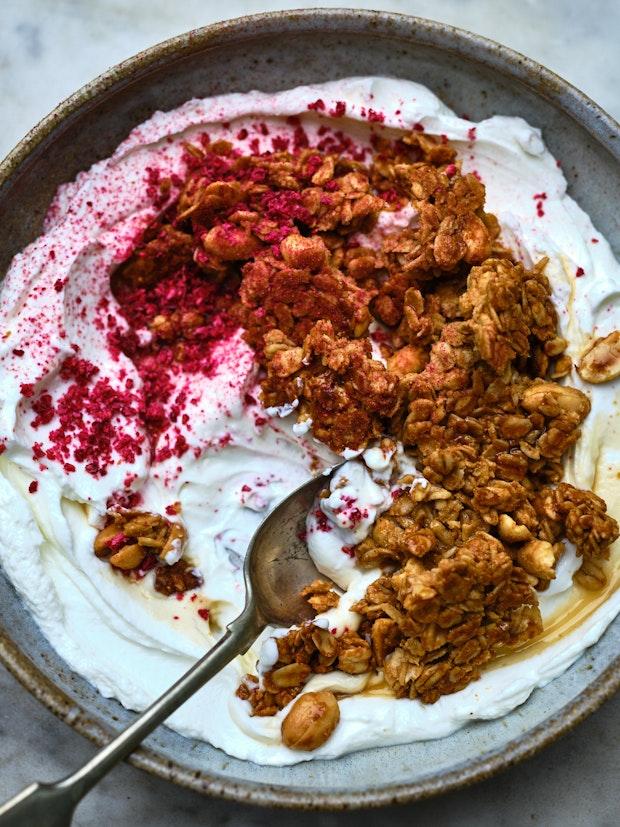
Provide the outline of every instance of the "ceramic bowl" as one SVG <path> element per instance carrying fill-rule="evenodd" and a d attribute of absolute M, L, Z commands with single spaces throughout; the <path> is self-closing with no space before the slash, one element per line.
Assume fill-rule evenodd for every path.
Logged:
<path fill-rule="evenodd" d="M 0 167 L 0 272 L 4 272 L 12 256 L 39 234 L 44 213 L 58 185 L 110 154 L 128 132 L 158 109 L 172 109 L 189 98 L 252 89 L 275 90 L 352 75 L 386 75 L 415 80 L 427 85 L 455 110 L 477 120 L 495 114 L 520 115 L 542 129 L 549 149 L 561 160 L 572 194 L 612 243 L 620 244 L 619 211 L 611 206 L 620 202 L 620 128 L 586 96 L 547 70 L 511 50 L 477 36 L 438 23 L 393 14 L 347 10 L 316 10 L 257 15 L 198 29 L 158 45 L 116 66 L 61 104 L 23 139 Z M 476 723 L 445 739 L 360 752 L 329 762 L 321 761 L 284 768 L 264 767 L 234 759 L 208 745 L 160 728 L 130 760 L 138 766 L 171 781 L 202 792 L 260 804 L 314 808 L 348 808 L 414 800 L 481 779 L 534 753 L 584 718 L 613 693 L 620 683 L 619 621 L 569 670 L 501 720 Z M 0 572 L 0 659 L 28 690 L 77 730 L 101 745 L 134 717 L 113 700 L 105 699 L 69 669 L 44 640 L 16 593 Z"/>

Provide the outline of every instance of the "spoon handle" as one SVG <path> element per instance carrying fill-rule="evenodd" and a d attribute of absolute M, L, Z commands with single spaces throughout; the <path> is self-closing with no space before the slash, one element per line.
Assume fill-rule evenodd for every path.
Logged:
<path fill-rule="evenodd" d="M 253 604 L 249 602 L 242 614 L 228 625 L 226 633 L 217 644 L 129 726 L 82 767 L 62 780 L 52 784 L 32 784 L 0 808 L 0 827 L 65 827 L 70 824 L 74 809 L 85 794 L 117 764 L 135 750 L 142 740 L 179 707 L 203 685 L 235 657 L 246 652 L 265 626 Z"/>

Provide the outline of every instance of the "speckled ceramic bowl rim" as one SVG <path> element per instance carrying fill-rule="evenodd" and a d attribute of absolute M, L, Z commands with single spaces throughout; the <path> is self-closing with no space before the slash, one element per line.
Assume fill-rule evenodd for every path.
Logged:
<path fill-rule="evenodd" d="M 227 21 L 191 31 L 160 43 L 120 63 L 87 84 L 59 105 L 24 137 L 0 165 L 0 187 L 27 162 L 32 151 L 74 113 L 95 103 L 100 95 L 119 82 L 128 80 L 138 70 L 200 50 L 206 46 L 233 40 L 237 37 L 271 32 L 279 23 L 286 23 L 289 28 L 316 28 L 324 21 L 328 23 L 357 21 L 383 36 L 410 37 L 421 45 L 437 46 L 484 65 L 518 81 L 561 108 L 583 127 L 620 163 L 620 126 L 588 97 L 561 78 L 525 56 L 486 38 L 437 22 L 398 14 L 348 9 L 311 9 L 260 14 Z M 309 792 L 247 781 L 223 780 L 204 772 L 197 772 L 146 749 L 137 750 L 129 759 L 132 764 L 162 778 L 202 793 L 259 805 L 313 809 L 346 809 L 409 802 L 446 792 L 486 778 L 534 754 L 574 727 L 595 710 L 620 687 L 620 659 L 619 655 L 595 681 L 554 715 L 499 750 L 487 753 L 463 766 L 420 781 L 353 793 Z M 4 630 L 0 628 L 0 660 L 22 685 L 49 709 L 78 732 L 101 746 L 108 742 L 112 734 L 87 714 L 31 662 Z"/>

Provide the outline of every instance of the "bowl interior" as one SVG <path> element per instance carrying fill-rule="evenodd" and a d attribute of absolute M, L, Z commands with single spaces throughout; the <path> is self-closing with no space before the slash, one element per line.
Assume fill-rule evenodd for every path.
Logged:
<path fill-rule="evenodd" d="M 353 75 L 372 74 L 408 78 L 427 85 L 453 109 L 476 120 L 495 114 L 520 115 L 541 128 L 548 146 L 561 161 L 573 195 L 620 253 L 619 214 L 608 206 L 620 202 L 620 172 L 617 128 L 594 104 L 543 69 L 502 47 L 448 27 L 404 16 L 375 13 L 318 10 L 314 12 L 261 15 L 192 32 L 154 48 L 120 65 L 76 94 L 33 131 L 0 168 L 0 272 L 4 272 L 12 256 L 37 236 L 46 209 L 58 185 L 111 153 L 130 130 L 158 109 L 172 109 L 189 98 L 250 89 L 276 90 Z M 553 684 L 535 692 L 529 702 L 500 720 L 474 724 L 447 739 L 357 753 L 332 762 L 315 762 L 282 769 L 263 767 L 233 759 L 201 742 L 186 739 L 163 727 L 147 741 L 149 750 L 135 754 L 134 762 L 167 778 L 197 789 L 259 803 L 305 806 L 362 806 L 428 795 L 485 775 L 531 752 L 595 707 L 618 683 L 618 670 L 613 670 L 619 624 L 615 624 L 597 645 Z M 33 622 L 15 593 L 0 571 L 1 626 L 0 657 L 36 695 L 81 731 L 100 742 L 132 718 L 116 701 L 103 698 L 58 658 Z"/>

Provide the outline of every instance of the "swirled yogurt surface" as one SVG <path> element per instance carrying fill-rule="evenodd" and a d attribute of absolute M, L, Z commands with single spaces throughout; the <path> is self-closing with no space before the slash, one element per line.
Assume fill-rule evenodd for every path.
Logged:
<path fill-rule="evenodd" d="M 244 603 L 241 566 L 249 537 L 270 509 L 295 486 L 338 459 L 310 437 L 308 422 L 296 423 L 295 409 L 261 410 L 253 354 L 238 330 L 229 330 L 215 349 L 211 374 L 176 377 L 178 406 L 159 442 L 164 449 L 151 459 L 138 411 L 142 380 L 130 358 L 113 350 L 105 334 L 107 316 L 116 310 L 109 277 L 162 206 L 154 202 L 148 180 L 171 177 L 184 175 L 183 143 L 202 132 L 227 140 L 246 152 L 270 149 L 274 137 L 292 135 L 297 115 L 312 141 L 326 125 L 368 148 L 372 129 L 392 135 L 420 124 L 429 135 L 445 135 L 458 151 L 465 171 L 474 171 L 486 184 L 488 210 L 498 215 L 507 242 L 528 265 L 545 255 L 561 328 L 574 362 L 590 339 L 619 328 L 620 269 L 606 241 L 567 193 L 564 176 L 536 130 L 519 118 L 496 116 L 476 124 L 456 116 L 426 88 L 412 82 L 383 78 L 354 78 L 272 94 L 257 92 L 190 101 L 173 112 L 159 112 L 131 133 L 114 154 L 60 189 L 47 215 L 43 234 L 14 259 L 0 292 L 0 561 L 47 638 L 67 663 L 105 694 L 132 709 L 143 709 L 210 647 Z M 444 736 L 474 719 L 500 717 L 569 666 L 585 648 L 595 642 L 620 609 L 620 591 L 609 589 L 605 600 L 594 606 L 577 628 L 548 641 L 543 650 L 487 670 L 479 681 L 430 705 L 366 691 L 368 675 L 315 674 L 305 689 L 331 688 L 353 694 L 340 702 L 341 721 L 333 736 L 314 753 L 295 753 L 281 744 L 280 727 L 286 709 L 271 718 L 249 717 L 248 704 L 234 695 L 244 673 L 269 668 L 277 657 L 271 632 L 215 678 L 172 717 L 169 725 L 185 734 L 201 738 L 239 758 L 276 765 L 333 757 L 358 749 Z M 341 469 L 348 482 L 321 503 L 322 516 L 309 515 L 309 548 L 319 568 L 342 588 L 341 603 L 316 621 L 328 628 L 354 628 L 357 616 L 349 610 L 378 572 L 357 570 L 347 549 L 364 538 L 377 514 L 389 506 L 392 480 L 406 471 L 417 485 L 426 484 L 398 453 L 389 456 L 374 446 Z M 153 590 L 149 574 L 136 584 L 121 577 L 92 553 L 97 525 L 115 491 L 129 488 L 143 493 L 142 508 L 160 513 L 180 502 L 190 553 L 205 581 L 193 597 L 167 599 Z M 575 374 L 570 380 L 590 397 L 593 407 L 566 470 L 566 480 L 603 496 L 612 514 L 620 518 L 618 384 L 584 385 Z M 543 617 L 549 620 L 570 603 L 577 560 L 569 548 L 550 589 L 540 597 Z M 77 382 L 61 366 L 77 353 L 97 368 L 97 392 L 68 399 L 69 386 Z M 41 405 L 36 428 L 28 400 L 35 394 L 67 409 L 66 429 L 59 435 Z M 99 405 L 112 406 L 114 433 L 90 434 Z M 403 227 L 415 217 L 405 211 L 385 216 L 384 222 Z M 63 450 L 79 442 L 84 461 L 68 461 Z M 92 474 L 93 462 L 105 465 L 105 474 Z M 327 520 L 333 531 L 321 532 L 317 520 Z M 615 554 L 611 564 L 613 583 L 618 562 Z"/>

